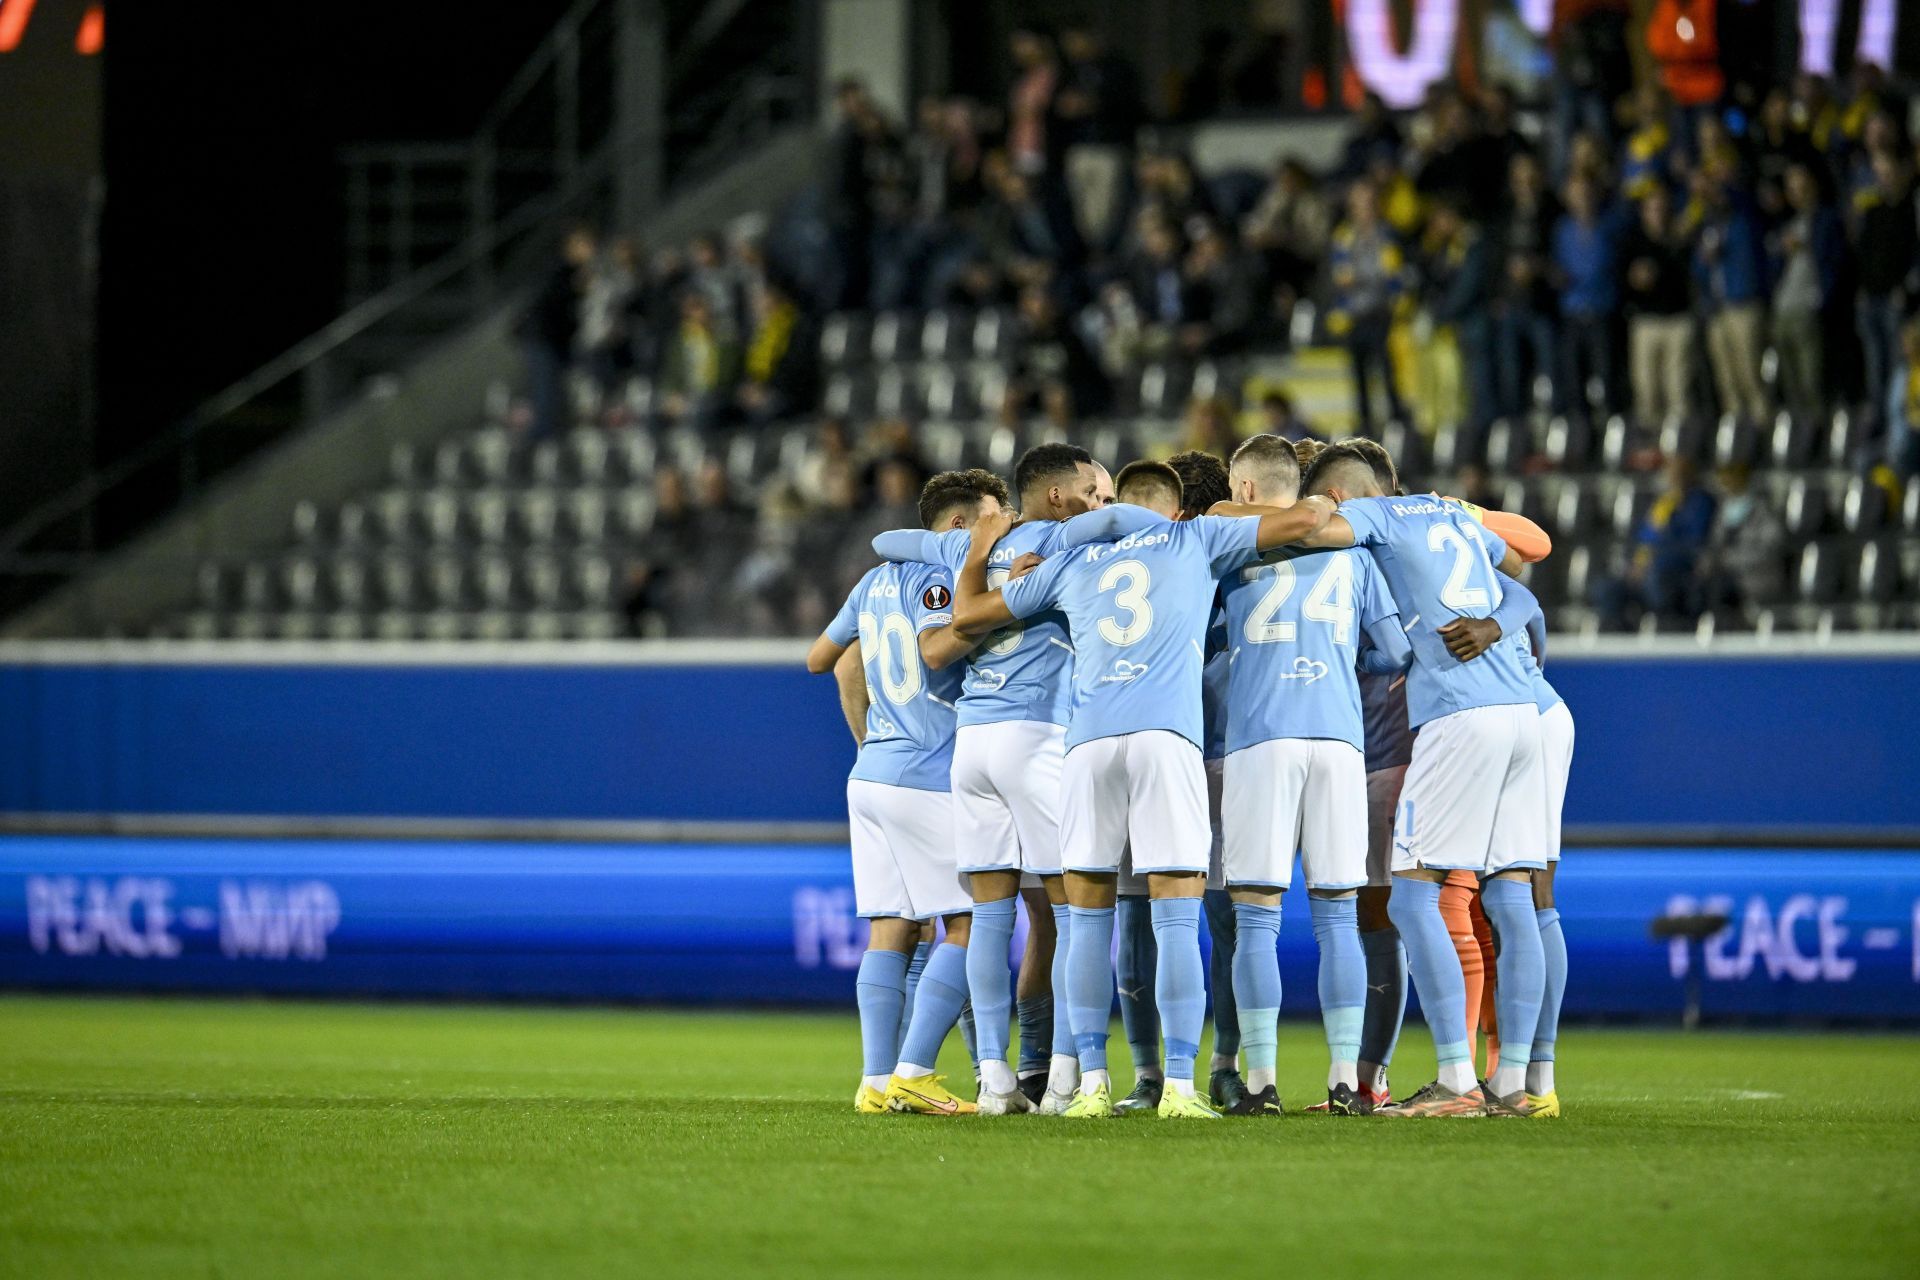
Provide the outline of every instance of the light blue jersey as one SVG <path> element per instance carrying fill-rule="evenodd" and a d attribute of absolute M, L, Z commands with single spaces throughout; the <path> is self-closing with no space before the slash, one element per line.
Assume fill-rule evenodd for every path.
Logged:
<path fill-rule="evenodd" d="M 1414 660 L 1406 684 L 1411 727 L 1446 715 L 1477 707 L 1535 702 L 1532 683 L 1513 648 L 1500 643 L 1470 662 L 1462 663 L 1451 656 L 1437 630 L 1456 617 L 1489 618 L 1503 598 L 1502 580 L 1493 565 L 1505 557 L 1506 543 L 1462 510 L 1429 495 L 1351 499 L 1338 508 L 1353 529 L 1356 544 L 1371 551 L 1407 624 Z"/>
<path fill-rule="evenodd" d="M 951 624 L 952 580 L 946 569 L 928 565 L 887 563 L 867 571 L 825 631 L 829 638 L 843 647 L 859 639 L 870 702 L 866 720 L 867 733 L 849 777 L 854 779 L 939 792 L 950 791 L 949 779 L 956 723 L 955 708 L 963 675 L 956 663 L 938 671 L 929 671 L 919 653 L 919 634 Z"/>
<path fill-rule="evenodd" d="M 1004 601 L 1017 618 L 1028 618 L 1056 608 L 1067 616 L 1076 653 L 1073 708 L 1067 735 L 1067 749 L 1095 739 L 1155 729 L 1171 731 L 1204 748 L 1201 677 L 1217 579 L 1251 560 L 1257 553 L 1258 517 L 1202 517 L 1182 522 L 1166 521 L 1115 542 L 1092 544 L 1058 554 L 1030 574 L 1002 587 Z"/>
<path fill-rule="evenodd" d="M 1409 719 L 1406 692 L 1407 676 L 1405 672 L 1390 675 L 1362 672 L 1359 677 L 1364 733 L 1365 768 L 1368 773 L 1410 765 L 1414 734 Z"/>
<path fill-rule="evenodd" d="M 1369 553 L 1355 550 L 1270 552 L 1230 575 L 1221 583 L 1233 661 L 1227 748 L 1230 753 L 1276 738 L 1342 740 L 1363 751 L 1365 737 L 1356 663 L 1364 641 L 1370 641 L 1394 668 L 1406 665 L 1408 644 L 1391 593 Z"/>
<path fill-rule="evenodd" d="M 1209 626 L 1205 648 L 1207 656 L 1202 674 L 1203 760 L 1222 760 L 1228 752 L 1227 742 L 1232 654 L 1228 640 L 1225 610 L 1216 606 Z"/>
<path fill-rule="evenodd" d="M 1067 725 L 1071 710 L 1073 652 L 1064 615 L 1052 610 L 994 632 L 969 656 L 958 706 L 959 726 L 1027 720 Z M 991 589 L 1005 585 L 1014 562 L 1029 552 L 1051 558 L 1072 538 L 1076 543 L 1093 540 L 1107 541 L 1158 522 L 1159 517 L 1139 507 L 1117 505 L 1081 515 L 1068 522 L 1030 521 L 1015 526 L 995 544 L 988 558 L 987 582 Z M 957 579 L 970 549 L 971 533 L 964 528 L 935 533 L 918 530 L 899 530 L 878 535 L 872 542 L 876 553 L 887 559 L 942 565 Z"/>
<path fill-rule="evenodd" d="M 1536 609 L 1523 630 L 1516 632 L 1513 638 L 1517 649 L 1531 677 L 1537 708 L 1542 714 L 1565 701 L 1547 680 L 1543 671 L 1547 635 L 1544 614 Z"/>

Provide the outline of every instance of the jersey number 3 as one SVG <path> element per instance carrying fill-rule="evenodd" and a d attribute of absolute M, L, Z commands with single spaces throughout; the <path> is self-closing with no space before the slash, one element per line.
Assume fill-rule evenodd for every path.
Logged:
<path fill-rule="evenodd" d="M 1097 628 L 1105 642 L 1117 647 L 1132 645 L 1146 636 L 1152 625 L 1153 611 L 1147 595 L 1151 579 L 1147 566 L 1140 561 L 1128 560 L 1110 565 L 1101 575 L 1098 586 L 1103 593 L 1118 588 L 1113 601 L 1114 605 L 1126 614 L 1127 620 L 1123 625 L 1117 615 L 1100 618 Z"/>

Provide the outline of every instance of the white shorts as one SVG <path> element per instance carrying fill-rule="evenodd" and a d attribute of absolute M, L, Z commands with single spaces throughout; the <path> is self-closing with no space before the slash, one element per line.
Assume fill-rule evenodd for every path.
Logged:
<path fill-rule="evenodd" d="M 1038 721 L 1011 721 L 960 727 L 955 738 L 951 776 L 954 811 L 954 845 L 961 872 L 1016 870 L 1053 875 L 1060 874 L 1060 782 L 1064 751 L 1065 727 Z"/>
<path fill-rule="evenodd" d="M 965 877 L 958 872 L 953 847 L 953 810 L 950 794 L 850 778 L 847 791 L 856 910 L 861 917 L 899 917 L 918 921 L 972 910 L 972 902 Z"/>
<path fill-rule="evenodd" d="M 1211 841 L 1208 817 L 1206 775 L 1199 748 L 1178 734 L 1162 730 L 1148 730 L 1085 742 L 1067 752 L 1062 773 L 1062 866 L 1069 871 L 1117 873 L 1131 846 L 1130 866 L 1136 874 L 1207 872 Z"/>
<path fill-rule="evenodd" d="M 1279 739 L 1257 743 L 1227 756 L 1226 863 L 1228 886 L 1289 885 L 1295 851 L 1299 851 L 1309 889 L 1348 890 L 1367 883 L 1367 797 L 1364 753 L 1345 741 L 1314 739 Z"/>
<path fill-rule="evenodd" d="M 1395 872 L 1414 869 L 1467 870 L 1488 874 L 1519 868 L 1545 867 L 1545 782 L 1539 712 L 1531 703 L 1471 708 L 1423 724 L 1416 738 L 1396 820 L 1392 867 Z"/>
<path fill-rule="evenodd" d="M 1560 860 L 1562 819 L 1575 741 L 1574 721 L 1566 704 L 1562 702 L 1540 714 L 1542 749 L 1547 788 L 1546 839 L 1547 861 L 1552 862 Z"/>
<path fill-rule="evenodd" d="M 1367 774 L 1368 834 L 1367 873 L 1369 886 L 1391 887 L 1392 838 L 1396 814 L 1408 766 L 1402 765 L 1384 768 Z"/>

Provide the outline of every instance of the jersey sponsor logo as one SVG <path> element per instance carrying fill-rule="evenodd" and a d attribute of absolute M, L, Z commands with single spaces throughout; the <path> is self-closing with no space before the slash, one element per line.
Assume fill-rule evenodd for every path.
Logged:
<path fill-rule="evenodd" d="M 876 597 L 887 598 L 898 598 L 900 592 L 896 583 L 881 581 L 877 581 L 870 584 L 869 589 L 869 594 Z"/>
<path fill-rule="evenodd" d="M 1285 680 L 1297 680 L 1312 683 L 1324 678 L 1331 672 L 1327 663 L 1303 655 L 1295 658 L 1292 671 L 1283 671 L 1278 678 Z"/>
<path fill-rule="evenodd" d="M 923 608 L 935 612 L 946 609 L 950 605 L 952 598 L 950 591 L 944 585 L 932 584 L 924 590 L 921 601 Z"/>
<path fill-rule="evenodd" d="M 1128 683 L 1146 674 L 1149 669 L 1149 663 L 1136 663 L 1123 659 L 1115 661 L 1112 673 L 1099 677 L 1096 683 Z"/>
<path fill-rule="evenodd" d="M 995 692 L 1005 687 L 1009 678 L 1007 673 L 989 668 L 976 666 L 970 669 L 968 679 L 974 689 L 983 692 Z"/>

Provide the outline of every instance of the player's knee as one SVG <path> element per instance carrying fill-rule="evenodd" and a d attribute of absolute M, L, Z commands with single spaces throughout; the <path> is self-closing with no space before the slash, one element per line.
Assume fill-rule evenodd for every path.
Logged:
<path fill-rule="evenodd" d="M 1283 888 L 1270 886 L 1231 886 L 1228 893 L 1235 904 L 1243 903 L 1267 907 L 1279 907 L 1282 902 Z"/>
<path fill-rule="evenodd" d="M 899 918 L 885 917 L 872 920 L 869 933 L 868 950 L 911 953 L 921 938 L 921 927 L 918 922 Z"/>
<path fill-rule="evenodd" d="M 945 926 L 945 943 L 961 947 L 966 947 L 970 934 L 971 915 L 962 913 L 947 916 L 942 919 Z"/>
<path fill-rule="evenodd" d="M 1358 889 L 1321 889 L 1309 887 L 1309 895 L 1314 898 L 1324 900 L 1336 900 L 1353 899 L 1358 897 Z"/>

